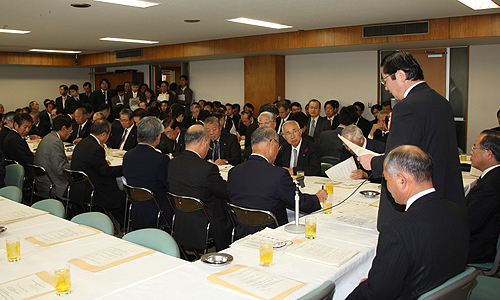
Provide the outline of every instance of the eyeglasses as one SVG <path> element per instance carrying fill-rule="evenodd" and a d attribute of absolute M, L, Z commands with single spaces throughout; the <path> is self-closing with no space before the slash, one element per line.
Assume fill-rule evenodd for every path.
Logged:
<path fill-rule="evenodd" d="M 269 141 L 273 141 L 277 143 L 275 144 L 278 144 L 279 148 L 279 152 L 282 148 L 282 146 L 280 146 L 278 141 L 276 139 L 272 139 Z"/>
<path fill-rule="evenodd" d="M 268 125 L 274 122 L 272 121 L 267 121 L 265 122 L 258 122 L 259 126 L 261 125 L 268 126 L 270 126 Z"/>
<path fill-rule="evenodd" d="M 393 74 L 390 74 L 386 76 L 380 80 L 381 84 L 383 84 L 385 87 L 386 83 L 386 79 L 391 76 L 395 74 L 396 73 L 391 73 Z"/>
<path fill-rule="evenodd" d="M 295 128 L 294 130 L 287 132 L 282 135 L 284 135 L 288 137 L 290 137 L 290 136 L 298 134 L 298 132 Z"/>
<path fill-rule="evenodd" d="M 485 149 L 480 147 L 473 147 L 475 146 L 471 147 L 471 149 L 472 151 L 477 150 L 487 150 L 489 149 Z"/>

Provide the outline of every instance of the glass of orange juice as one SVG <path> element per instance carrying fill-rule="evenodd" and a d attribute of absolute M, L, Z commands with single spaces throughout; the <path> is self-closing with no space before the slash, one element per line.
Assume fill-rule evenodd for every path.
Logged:
<path fill-rule="evenodd" d="M 20 244 L 19 237 L 17 236 L 11 236 L 13 237 L 8 237 L 6 240 L 6 245 L 7 257 L 9 262 L 16 262 L 20 260 Z"/>
<path fill-rule="evenodd" d="M 260 265 L 264 267 L 268 267 L 272 266 L 273 260 L 273 245 L 270 243 L 265 242 L 260 244 L 259 253 L 260 251 Z"/>
<path fill-rule="evenodd" d="M 326 182 L 325 185 L 326 190 L 328 194 L 333 194 L 334 192 L 334 186 L 333 182 Z"/>
<path fill-rule="evenodd" d="M 56 289 L 56 294 L 60 296 L 67 295 L 71 293 L 71 283 L 70 268 L 69 264 L 61 264 L 54 267 L 54 274 Z"/>
<path fill-rule="evenodd" d="M 316 235 L 317 223 L 317 219 L 316 217 L 308 216 L 305 220 L 305 237 L 308 239 L 314 239 Z"/>

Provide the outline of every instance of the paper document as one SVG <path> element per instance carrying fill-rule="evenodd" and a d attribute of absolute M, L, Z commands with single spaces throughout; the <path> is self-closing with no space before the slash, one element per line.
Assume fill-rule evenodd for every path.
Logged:
<path fill-rule="evenodd" d="M 471 166 L 470 172 L 470 176 L 480 177 L 482 173 L 482 171 L 478 169 Z"/>
<path fill-rule="evenodd" d="M 265 243 L 274 244 L 280 242 L 284 242 L 291 241 L 297 237 L 297 235 L 283 232 L 277 233 L 273 230 L 269 228 L 265 228 L 265 229 L 258 232 L 254 234 L 246 236 L 246 237 L 235 242 L 229 247 L 237 247 L 255 250 L 259 249 L 261 243 Z"/>
<path fill-rule="evenodd" d="M 369 154 L 377 156 L 382 155 L 380 154 L 367 149 L 361 147 L 353 143 L 340 135 L 337 136 L 355 153 L 358 156 L 366 155 Z"/>
<path fill-rule="evenodd" d="M 325 172 L 326 174 L 331 180 L 336 181 L 340 181 L 351 180 L 350 176 L 353 171 L 357 170 L 357 167 L 353 157 L 350 158 L 342 162 L 335 165 L 329 169 Z"/>
<path fill-rule="evenodd" d="M 60 230 L 55 231 L 26 238 L 26 240 L 39 245 L 43 247 L 54 245 L 65 242 L 101 233 L 101 231 L 82 225 L 74 226 Z"/>
<path fill-rule="evenodd" d="M 69 262 L 74 264 L 81 268 L 94 272 L 98 272 L 124 263 L 151 254 L 155 252 L 155 251 L 131 243 L 125 242 L 90 253 L 81 257 L 69 260 Z"/>
<path fill-rule="evenodd" d="M 219 171 L 223 171 L 228 172 L 233 166 L 229 164 L 225 164 L 227 165 L 220 165 L 218 166 L 219 170 Z"/>
<path fill-rule="evenodd" d="M 305 283 L 284 277 L 254 268 L 241 265 L 236 265 L 224 271 L 213 274 L 207 277 L 208 280 L 215 283 L 240 292 L 249 295 L 263 299 L 269 299 L 276 300 L 281 299 L 307 284 Z"/>
<path fill-rule="evenodd" d="M 15 211 L 7 213 L 1 214 L 0 215 L 0 224 L 4 224 L 12 222 L 26 219 L 45 214 L 48 214 L 48 212 L 36 209 L 32 209 L 32 208 L 27 207 L 23 210 Z"/>
<path fill-rule="evenodd" d="M 161 102 L 162 101 L 169 101 L 169 96 L 171 95 L 167 94 L 159 94 L 157 98 L 157 100 Z"/>
<path fill-rule="evenodd" d="M 290 247 L 285 253 L 285 254 L 314 261 L 338 267 L 340 266 L 356 255 L 359 251 L 350 250 L 337 247 L 329 245 L 316 241 L 306 241 L 295 247 Z"/>
<path fill-rule="evenodd" d="M 45 271 L 34 274 L 4 283 L 0 284 L 0 299 L 8 299 L 12 300 L 31 299 L 43 295 L 50 293 L 55 292 L 54 279 L 52 275 Z"/>

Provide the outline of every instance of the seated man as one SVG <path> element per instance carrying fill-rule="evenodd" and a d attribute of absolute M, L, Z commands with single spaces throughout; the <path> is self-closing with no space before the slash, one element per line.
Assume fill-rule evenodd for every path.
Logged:
<path fill-rule="evenodd" d="M 30 131 L 28 132 L 28 136 L 37 136 L 41 138 L 42 138 L 46 135 L 51 131 L 51 127 L 49 123 L 42 121 L 41 122 L 40 114 L 42 114 L 38 111 L 32 111 L 31 110 L 30 115 L 32 117 L 33 121 Z"/>
<path fill-rule="evenodd" d="M 74 113 L 75 123 L 73 123 L 73 131 L 68 142 L 73 142 L 71 143 L 76 144 L 84 138 L 88 136 L 89 136 L 90 132 L 91 124 L 92 123 L 88 118 L 88 114 L 86 109 L 82 107 L 80 107 L 76 109 Z"/>
<path fill-rule="evenodd" d="M 389 132 L 388 125 L 388 121 L 386 121 L 386 117 L 391 113 L 387 110 L 383 110 L 378 113 L 377 117 L 377 121 L 376 123 L 372 125 L 372 128 L 368 136 L 369 139 L 371 139 L 386 143 Z"/>
<path fill-rule="evenodd" d="M 133 112 L 129 109 L 124 109 L 120 111 L 119 115 L 121 126 L 116 129 L 113 133 L 111 138 L 106 143 L 108 147 L 115 149 L 125 150 L 127 151 L 133 148 L 137 145 L 137 128 L 134 123 Z"/>
<path fill-rule="evenodd" d="M 186 129 L 179 127 L 177 120 L 169 116 L 164 119 L 162 123 L 164 127 L 164 131 L 161 137 L 160 143 L 157 147 L 161 152 L 166 154 L 171 153 L 175 157 L 182 153 L 185 149 L 185 144 L 184 140 L 186 131 Z"/>
<path fill-rule="evenodd" d="M 493 262 L 497 251 L 496 247 L 500 231 L 500 132 L 489 130 L 485 130 L 478 137 L 471 152 L 471 165 L 483 172 L 480 178 L 467 194 L 466 199 L 467 214 L 469 219 L 470 233 L 468 263 L 480 263 Z"/>
<path fill-rule="evenodd" d="M 3 149 L 4 142 L 8 134 L 14 129 L 14 125 L 13 125 L 16 114 L 15 112 L 11 111 L 12 112 L 7 112 L 3 117 L 3 127 L 1 131 L 0 129 L 0 148 Z"/>
<path fill-rule="evenodd" d="M 82 171 L 87 174 L 95 189 L 93 199 L 95 205 L 106 208 L 121 225 L 124 220 L 125 198 L 125 193 L 118 188 L 116 178 L 123 175 L 122 166 L 109 166 L 105 158 L 105 151 L 103 146 L 110 136 L 111 126 L 109 122 L 105 120 L 97 120 L 91 126 L 90 131 L 90 135 L 79 142 L 74 150 L 71 162 L 71 170 Z M 71 184 L 70 196 L 73 203 L 81 205 L 90 201 L 91 187 L 87 182 L 79 184 Z"/>
<path fill-rule="evenodd" d="M 141 120 L 137 126 L 138 138 L 138 145 L 126 153 L 123 159 L 123 172 L 128 184 L 134 187 L 141 187 L 151 190 L 155 195 L 155 197 L 170 225 L 174 213 L 166 195 L 169 190 L 167 178 L 168 165 L 170 160 L 168 156 L 158 152 L 154 148 L 159 142 L 163 127 L 160 120 L 154 117 L 146 117 Z M 152 201 L 132 201 L 132 229 L 151 228 L 156 228 L 157 224 L 158 206 Z M 160 216 L 160 225 L 165 224 L 165 220 Z"/>
<path fill-rule="evenodd" d="M 343 144 L 338 135 L 342 133 L 342 130 L 346 127 L 355 123 L 358 118 L 358 115 L 355 106 L 348 106 L 341 109 L 338 117 L 339 121 L 339 124 L 336 129 L 332 130 L 324 131 L 320 134 L 319 144 L 321 156 L 322 157 L 328 156 L 333 157 L 340 158 L 342 151 Z"/>
<path fill-rule="evenodd" d="M 387 155 L 384 162 L 384 176 L 387 181 L 387 187 L 397 203 L 401 205 L 406 205 L 406 212 L 386 224 L 380 231 L 376 253 L 368 278 L 360 283 L 358 287 L 348 296 L 347 300 L 358 299 L 414 299 L 443 283 L 450 278 L 464 271 L 466 264 L 468 247 L 469 233 L 466 215 L 458 205 L 442 199 L 433 187 L 432 177 L 434 165 L 433 160 L 428 153 L 415 146 L 405 145 L 396 148 Z"/>
<path fill-rule="evenodd" d="M 321 172 L 321 165 L 319 149 L 314 142 L 302 138 L 302 131 L 300 130 L 300 126 L 297 121 L 291 120 L 285 122 L 283 126 L 283 135 L 287 143 L 284 144 L 281 150 L 275 165 L 287 169 L 291 175 L 297 174 L 297 171 L 304 171 L 306 176 L 320 176 Z"/>
<path fill-rule="evenodd" d="M 61 199 L 66 199 L 63 196 L 66 191 L 67 185 L 67 181 L 63 173 L 63 169 L 69 169 L 70 165 L 65 153 L 63 142 L 68 139 L 71 134 L 72 126 L 70 118 L 67 116 L 57 116 L 53 122 L 53 131 L 45 136 L 40 143 L 35 154 L 34 160 L 34 164 L 43 167 L 49 175 L 55 185 L 52 190 L 51 195 L 56 195 Z M 46 195 L 49 195 L 49 190 L 51 183 L 46 176 L 37 178 L 36 185 L 39 193 Z"/>
<path fill-rule="evenodd" d="M 361 147 L 372 151 L 381 154 L 385 152 L 385 144 L 381 142 L 365 138 L 360 128 L 355 125 L 350 125 L 343 129 L 341 136 Z M 358 169 L 352 172 L 351 176 L 350 174 L 351 179 L 363 179 L 367 178 L 371 173 L 371 171 L 364 170 L 355 158 L 356 165 L 358 166 Z M 342 153 L 340 159 L 341 162 L 355 155 L 355 154 L 347 145 L 343 144 Z M 380 180 L 377 182 L 380 183 Z"/>
<path fill-rule="evenodd" d="M 14 116 L 14 123 L 13 121 L 14 130 L 10 131 L 8 135 L 6 136 L 3 147 L 4 154 L 6 159 L 10 159 L 16 161 L 24 167 L 25 171 L 25 176 L 28 181 L 33 179 L 31 173 L 27 167 L 27 164 L 33 164 L 34 156 L 29 147 L 25 139 L 31 127 L 33 120 L 30 115 L 25 113 L 21 113 Z"/>
<path fill-rule="evenodd" d="M 222 132 L 222 128 L 220 121 L 217 117 L 213 116 L 205 119 L 205 126 L 209 133 L 210 137 L 210 149 L 207 154 L 206 159 L 210 159 L 217 165 L 223 165 L 227 164 L 236 165 L 241 163 L 241 149 L 236 136 L 230 133 Z"/>
<path fill-rule="evenodd" d="M 217 166 L 204 160 L 209 150 L 210 144 L 210 137 L 206 129 L 202 125 L 195 124 L 188 129 L 185 136 L 186 150 L 180 155 L 176 157 L 169 163 L 168 172 L 168 184 L 172 193 L 181 196 L 193 197 L 203 201 L 208 215 L 211 221 L 210 235 L 215 238 L 215 246 L 218 251 L 226 248 L 230 245 L 232 227 L 227 210 L 227 206 L 226 202 L 228 198 L 226 188 L 226 183 L 221 177 Z M 180 245 L 190 245 L 193 241 L 193 232 L 192 227 L 205 218 L 203 214 L 195 212 L 187 213 L 175 209 L 175 237 Z"/>
<path fill-rule="evenodd" d="M 267 127 L 260 127 L 252 135 L 252 147 L 253 151 L 248 160 L 240 165 L 233 168 L 229 171 L 227 186 L 229 198 L 232 203 L 241 207 L 271 211 L 277 218 L 279 225 L 288 223 L 286 209 L 286 205 L 294 207 L 294 197 L 296 187 L 288 171 L 282 168 L 273 166 L 275 160 L 279 150 L 278 135 L 274 129 Z M 325 190 L 319 190 L 316 195 L 302 194 L 299 190 L 300 198 L 300 210 L 304 212 L 309 213 L 321 209 L 320 203 L 327 194 Z M 236 229 L 236 239 L 258 231 L 263 227 L 251 227 L 240 224 Z"/>

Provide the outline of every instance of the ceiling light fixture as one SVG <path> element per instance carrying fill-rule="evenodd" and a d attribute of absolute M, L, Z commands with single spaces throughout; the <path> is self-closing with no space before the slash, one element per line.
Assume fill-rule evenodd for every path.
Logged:
<path fill-rule="evenodd" d="M 93 1 L 109 3 L 135 7 L 142 8 L 147 8 L 153 6 L 160 5 L 160 3 L 150 2 L 138 0 L 95 0 Z"/>
<path fill-rule="evenodd" d="M 0 33 L 5 33 L 22 34 L 26 34 L 31 32 L 29 31 L 17 30 L 9 29 L 5 29 L 5 27 L 1 28 L 0 29 Z"/>
<path fill-rule="evenodd" d="M 494 2 L 490 0 L 458 0 L 458 1 L 471 8 L 474 10 L 489 9 L 495 8 L 499 8 L 499 6 Z"/>
<path fill-rule="evenodd" d="M 292 28 L 292 26 L 269 22 L 239 17 L 241 18 L 229 19 L 227 21 L 245 24 L 258 26 L 276 29 L 281 29 Z"/>
<path fill-rule="evenodd" d="M 81 53 L 81 51 L 77 51 L 63 50 L 58 50 L 40 49 L 31 49 L 28 51 L 35 52 L 39 52 L 56 53 L 73 54 L 77 54 Z"/>
<path fill-rule="evenodd" d="M 100 40 L 105 41 L 124 42 L 132 43 L 151 44 L 156 44 L 160 42 L 156 41 L 141 40 L 133 39 L 115 38 L 110 37 L 106 37 L 104 38 L 100 38 Z"/>

